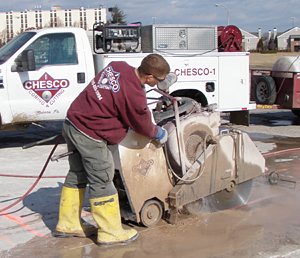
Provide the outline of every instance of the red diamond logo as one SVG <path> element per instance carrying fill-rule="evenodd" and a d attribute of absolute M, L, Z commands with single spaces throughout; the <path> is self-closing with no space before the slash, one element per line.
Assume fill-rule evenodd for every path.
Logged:
<path fill-rule="evenodd" d="M 41 99 L 48 103 L 60 90 L 68 87 L 70 83 L 69 80 L 65 79 L 54 79 L 47 73 L 46 73 L 42 76 L 41 76 L 39 80 L 28 80 L 23 83 L 23 88 L 27 90 L 31 90 L 35 92 Z"/>

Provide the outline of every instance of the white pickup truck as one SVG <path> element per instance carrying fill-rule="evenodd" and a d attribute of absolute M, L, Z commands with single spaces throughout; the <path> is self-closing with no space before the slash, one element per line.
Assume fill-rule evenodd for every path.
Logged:
<path fill-rule="evenodd" d="M 25 31 L 14 38 L 0 49 L 0 125 L 1 130 L 19 129 L 33 122 L 63 120 L 70 104 L 78 94 L 82 91 L 95 75 L 111 61 L 121 60 L 137 67 L 141 61 L 148 53 L 95 53 L 85 30 L 73 27 L 64 28 L 49 28 Z M 233 111 L 245 111 L 255 108 L 255 104 L 249 103 L 249 54 L 245 52 L 224 52 L 208 51 L 208 53 L 177 52 L 175 53 L 162 53 L 171 66 L 171 70 L 178 76 L 178 82 L 171 87 L 170 92 L 175 96 L 187 96 L 195 99 L 205 106 L 211 104 L 217 104 L 217 110 L 226 112 Z"/>

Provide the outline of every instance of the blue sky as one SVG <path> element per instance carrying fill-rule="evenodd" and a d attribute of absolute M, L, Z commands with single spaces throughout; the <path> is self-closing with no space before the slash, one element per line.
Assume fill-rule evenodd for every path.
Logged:
<path fill-rule="evenodd" d="M 155 20 L 155 24 L 186 24 L 209 25 L 227 25 L 227 8 L 229 12 L 229 20 L 231 24 L 250 32 L 257 32 L 258 28 L 261 28 L 262 34 L 277 28 L 278 32 L 283 32 L 289 29 L 294 25 L 300 27 L 300 0 L 289 0 L 285 1 L 279 0 L 266 1 L 262 0 L 253 0 L 249 1 L 237 0 L 228 1 L 190 0 L 118 0 L 112 1 L 105 0 L 93 1 L 66 0 L 59 2 L 44 0 L 39 1 L 31 0 L 16 0 L 11 2 L 1 3 L 0 12 L 15 11 L 22 11 L 26 9 L 34 10 L 36 5 L 41 5 L 42 10 L 48 10 L 54 5 L 59 5 L 64 9 L 70 9 L 82 7 L 87 8 L 93 8 L 101 6 L 112 7 L 116 5 L 127 14 L 126 22 L 140 22 L 144 25 L 152 24 Z M 215 7 L 216 2 L 225 6 Z M 110 18 L 109 12 L 107 17 Z"/>

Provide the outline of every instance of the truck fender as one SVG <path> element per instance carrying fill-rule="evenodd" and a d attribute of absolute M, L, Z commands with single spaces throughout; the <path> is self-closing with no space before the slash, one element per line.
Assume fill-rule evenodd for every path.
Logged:
<path fill-rule="evenodd" d="M 208 102 L 206 96 L 201 91 L 193 89 L 186 89 L 182 90 L 177 90 L 171 93 L 172 96 L 175 97 L 185 97 L 193 99 L 199 103 L 200 103 L 202 107 L 206 107 L 208 104 Z"/>

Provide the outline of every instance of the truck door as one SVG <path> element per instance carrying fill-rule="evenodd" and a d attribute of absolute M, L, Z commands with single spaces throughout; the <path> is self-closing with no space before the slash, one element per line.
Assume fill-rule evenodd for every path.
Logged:
<path fill-rule="evenodd" d="M 82 90 L 86 84 L 84 75 L 85 71 L 85 62 L 78 62 L 82 59 L 83 51 L 79 51 L 74 33 L 66 32 L 63 33 L 54 33 L 41 35 L 25 49 L 28 50 L 33 50 L 36 68 L 34 71 L 16 72 L 8 69 L 7 73 L 7 77 L 9 88 L 8 92 L 10 104 L 13 116 L 13 122 L 19 123 L 29 121 L 47 121 L 64 119 L 67 109 L 72 101 Z"/>
<path fill-rule="evenodd" d="M 1 66 L 0 67 L 0 115 L 1 123 L 4 123 L 11 118 L 11 111 L 9 106 L 8 97 L 7 87 L 4 86 L 4 79 L 3 74 L 5 74 L 5 67 Z"/>

